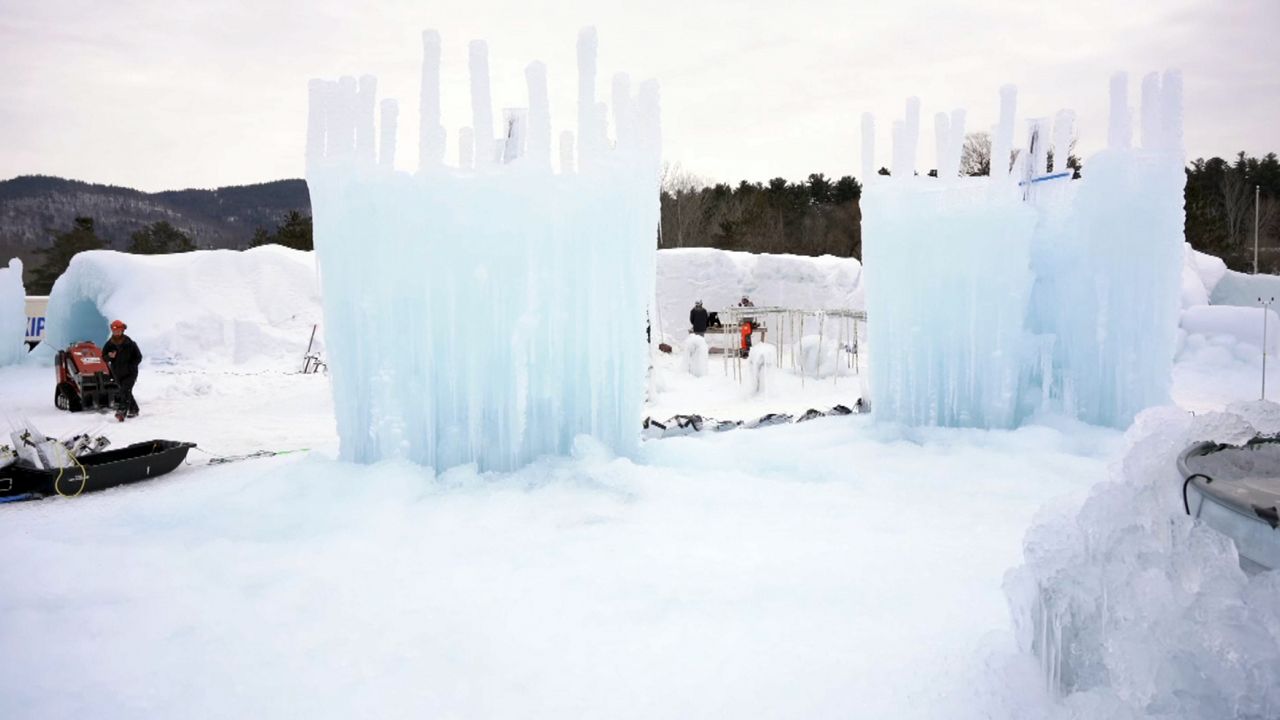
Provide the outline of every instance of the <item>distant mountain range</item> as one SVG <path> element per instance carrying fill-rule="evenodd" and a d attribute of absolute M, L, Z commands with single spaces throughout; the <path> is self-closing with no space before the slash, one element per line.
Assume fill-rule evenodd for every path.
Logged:
<path fill-rule="evenodd" d="M 148 193 L 132 189 L 46 176 L 22 176 L 0 182 L 0 267 L 14 256 L 22 258 L 28 269 L 40 261 L 37 251 L 51 245 L 53 234 L 70 229 L 76 216 L 93 217 L 97 234 L 114 249 L 126 250 L 133 232 L 162 219 L 188 234 L 200 249 L 247 247 L 256 228 L 274 229 L 290 209 L 310 214 L 309 192 L 304 180 L 293 179 L 207 190 L 194 189 Z"/>

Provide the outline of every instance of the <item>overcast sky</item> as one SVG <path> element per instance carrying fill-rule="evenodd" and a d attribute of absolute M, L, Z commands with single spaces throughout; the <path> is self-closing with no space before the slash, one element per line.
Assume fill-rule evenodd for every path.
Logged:
<path fill-rule="evenodd" d="M 1020 119 L 1074 107 L 1079 116 L 1080 151 L 1086 156 L 1105 138 L 1108 78 L 1117 69 L 1130 72 L 1133 102 L 1143 73 L 1175 67 L 1184 70 L 1187 157 L 1280 151 L 1280 0 L 1009 2 L 698 0 L 632 2 L 495 0 L 344 2 L 309 0 L 196 2 L 133 0 L 0 0 L 0 179 L 22 174 L 48 174 L 155 190 L 258 182 L 302 175 L 308 78 L 370 73 L 379 78 L 379 95 L 401 101 L 399 167 L 410 170 L 415 157 L 421 30 L 435 27 L 442 34 L 444 123 L 450 132 L 449 158 L 455 158 L 456 129 L 470 123 L 466 60 L 468 40 L 488 40 L 495 108 L 526 105 L 523 67 L 535 58 L 548 64 L 554 130 L 575 129 L 575 44 L 578 28 L 594 24 L 600 36 L 600 96 L 606 97 L 613 72 L 660 81 L 665 158 L 713 182 L 860 173 L 860 113 L 873 111 L 882 130 L 902 114 L 906 96 L 922 100 L 922 170 L 932 167 L 932 119 L 935 111 L 966 107 L 971 131 L 994 124 L 1000 85 L 1018 85 Z M 879 164 L 888 164 L 888 132 L 878 138 Z"/>

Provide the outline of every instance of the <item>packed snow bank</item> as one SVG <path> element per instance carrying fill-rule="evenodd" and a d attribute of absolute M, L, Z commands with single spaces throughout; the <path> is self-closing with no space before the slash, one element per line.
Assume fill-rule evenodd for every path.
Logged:
<path fill-rule="evenodd" d="M 1196 251 L 1188 242 L 1185 246 L 1182 282 L 1182 308 L 1208 304 L 1217 286 L 1227 272 L 1226 264 L 1221 258 Z"/>
<path fill-rule="evenodd" d="M 1061 711 L 1068 717 L 1173 717 L 1270 718 L 1280 716 L 1280 571 L 1246 577 L 1231 539 L 1185 515 L 1175 456 L 1194 441 L 1207 440 L 1237 444 L 1261 433 L 1280 432 L 1280 405 L 1255 401 L 1229 407 L 1229 412 L 1194 416 L 1168 406 L 1143 412 L 1128 433 L 1130 450 L 1113 472 L 1113 481 L 1099 484 L 1079 509 L 1043 511 L 1025 538 L 1025 564 L 1008 574 L 1005 582 L 1022 648 L 1038 655 L 1048 683 L 1065 696 Z"/>
<path fill-rule="evenodd" d="M 270 245 L 244 251 L 216 250 L 167 255 L 135 255 L 109 251 L 88 251 L 75 256 L 66 272 L 55 282 L 48 302 L 45 354 L 78 340 L 104 341 L 109 335 L 108 322 L 121 319 L 147 359 L 154 363 L 215 364 L 302 360 L 313 326 L 321 321 L 321 307 L 313 254 Z"/>
<path fill-rule="evenodd" d="M 701 299 L 709 311 L 736 305 L 745 294 L 757 306 L 780 306 L 798 309 L 863 309 L 862 297 L 858 290 L 861 274 L 861 263 L 854 258 L 759 254 L 704 248 L 682 248 L 657 251 L 657 318 L 653 320 L 655 327 L 661 329 L 654 342 L 666 337 L 678 342 L 690 331 L 689 313 L 696 301 Z"/>
<path fill-rule="evenodd" d="M 1180 326 L 1190 335 L 1202 335 L 1208 338 L 1227 336 L 1238 342 L 1251 345 L 1255 354 L 1264 348 L 1264 335 L 1266 335 L 1265 348 L 1269 355 L 1274 353 L 1280 343 L 1280 317 L 1275 310 L 1265 310 L 1266 325 L 1264 333 L 1264 311 L 1261 307 L 1215 306 L 1203 305 L 1183 310 Z"/>
<path fill-rule="evenodd" d="M 1258 307 L 1260 298 L 1280 300 L 1280 276 L 1261 274 L 1255 275 L 1227 270 L 1219 282 L 1210 290 L 1210 302 L 1216 305 L 1231 305 L 1249 307 Z"/>
<path fill-rule="evenodd" d="M 25 338 L 26 330 L 25 292 L 22 280 L 23 265 L 20 259 L 15 258 L 10 260 L 6 268 L 0 268 L 0 367 L 15 364 L 24 358 L 26 354 Z"/>

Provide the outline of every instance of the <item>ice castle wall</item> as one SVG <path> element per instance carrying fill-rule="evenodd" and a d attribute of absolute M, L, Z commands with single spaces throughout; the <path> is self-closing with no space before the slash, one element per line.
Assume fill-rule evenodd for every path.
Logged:
<path fill-rule="evenodd" d="M 26 355 L 25 337 L 27 320 L 25 306 L 25 293 L 22 279 L 23 267 L 21 260 L 14 258 L 8 262 L 7 267 L 0 267 L 0 367 L 15 364 L 22 360 Z"/>
<path fill-rule="evenodd" d="M 1075 114 L 1059 111 L 1054 120 L 1030 119 L 1027 144 L 1009 171 L 994 160 L 990 178 L 955 178 L 952 120 L 939 113 L 936 131 L 943 175 L 936 179 L 912 176 L 914 139 L 907 137 L 911 122 L 897 123 L 894 130 L 905 148 L 894 152 L 905 177 L 873 178 L 864 191 L 864 254 L 873 406 L 879 418 L 910 424 L 1011 428 L 1041 410 L 1059 412 L 1096 424 L 1126 427 L 1140 410 L 1167 400 L 1177 337 L 1183 255 L 1181 80 L 1176 71 L 1143 79 L 1140 145 L 1133 145 L 1125 77 L 1112 79 L 1110 146 L 1085 161 L 1081 179 L 1073 182 L 1062 163 L 1050 170 L 1047 161 L 1050 135 L 1059 163 L 1069 153 Z M 1016 98 L 1013 88 L 1001 89 L 1001 120 L 993 159 L 1008 155 Z M 908 103 L 908 119 L 918 112 L 918 103 Z"/>
<path fill-rule="evenodd" d="M 469 462 L 493 471 L 515 468 L 541 455 L 566 453 L 575 435 L 588 434 L 623 454 L 637 444 L 646 373 L 645 313 L 653 293 L 660 148 L 657 85 L 645 82 L 634 95 L 622 80 L 627 106 L 615 109 L 614 124 L 632 131 L 606 143 L 603 116 L 595 100 L 595 33 L 589 29 L 579 37 L 581 100 L 589 106 L 578 133 L 579 172 L 552 173 L 545 70 L 535 62 L 525 74 L 529 85 L 528 132 L 517 137 L 493 134 L 485 44 L 471 43 L 473 112 L 475 148 L 474 169 L 444 167 L 436 98 L 424 99 L 423 137 L 429 144 L 417 175 L 375 166 L 350 153 L 351 93 L 342 83 L 312 82 L 312 131 L 322 127 L 326 138 L 309 140 L 309 174 L 336 414 L 343 458 L 360 462 L 402 457 L 440 469 Z M 438 36 L 425 34 L 423 93 L 439 93 Z"/>

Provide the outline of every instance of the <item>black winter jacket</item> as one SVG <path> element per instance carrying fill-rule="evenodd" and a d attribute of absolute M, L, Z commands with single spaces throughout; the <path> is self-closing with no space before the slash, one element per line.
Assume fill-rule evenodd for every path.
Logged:
<path fill-rule="evenodd" d="M 103 354 L 111 370 L 112 376 L 118 381 L 136 378 L 138 367 L 142 359 L 142 355 L 136 343 L 126 335 L 122 335 L 118 345 L 113 338 L 109 338 L 103 347 Z"/>
<path fill-rule="evenodd" d="M 708 326 L 708 312 L 704 307 L 696 306 L 690 311 L 690 322 L 693 332 L 699 334 L 705 333 Z"/>

